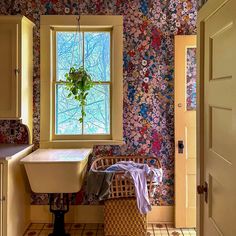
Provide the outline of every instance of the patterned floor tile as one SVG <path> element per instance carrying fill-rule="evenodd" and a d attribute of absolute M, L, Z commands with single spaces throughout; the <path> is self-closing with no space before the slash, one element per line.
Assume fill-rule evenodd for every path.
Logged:
<path fill-rule="evenodd" d="M 34 223 L 30 225 L 29 229 L 35 229 L 39 230 L 43 229 L 44 225 L 43 223 L 35 224 Z"/>
<path fill-rule="evenodd" d="M 191 236 L 191 235 L 188 229 L 181 229 L 184 236 Z"/>
<path fill-rule="evenodd" d="M 39 234 L 41 230 L 33 230 L 29 229 L 25 234 L 24 236 L 39 236 Z"/>
<path fill-rule="evenodd" d="M 97 230 L 99 225 L 97 224 L 86 224 L 85 227 L 85 229 L 90 229 Z"/>
<path fill-rule="evenodd" d="M 196 236 L 198 234 L 195 232 L 193 233 L 191 233 L 190 236 Z"/>
<path fill-rule="evenodd" d="M 70 230 L 72 226 L 72 224 L 70 223 L 66 223 L 65 226 L 64 226 L 66 231 Z"/>
<path fill-rule="evenodd" d="M 196 230 L 192 228 L 190 229 L 175 229 L 173 224 L 148 224 L 147 227 L 147 236 L 196 236 Z M 81 223 L 73 224 L 68 223 L 64 225 L 67 233 L 70 233 L 71 236 L 104 236 L 104 225 L 102 224 L 79 224 Z M 32 224 L 30 225 L 28 231 L 23 235 L 26 236 L 46 236 L 53 231 L 53 224 L 47 224 Z"/>
<path fill-rule="evenodd" d="M 81 230 L 71 230 L 70 232 L 70 236 L 82 236 L 83 231 Z"/>
<path fill-rule="evenodd" d="M 169 223 L 165 225 L 168 229 L 175 229 L 174 224 L 171 224 Z"/>
<path fill-rule="evenodd" d="M 96 236 L 97 230 L 92 230 L 88 229 L 83 231 L 83 236 Z"/>
<path fill-rule="evenodd" d="M 154 230 L 155 236 L 169 236 L 168 232 L 166 233 L 160 232 L 162 233 L 155 231 Z"/>
<path fill-rule="evenodd" d="M 152 231 L 153 227 L 153 224 L 147 224 L 147 229 L 151 229 Z"/>
<path fill-rule="evenodd" d="M 85 225 L 86 224 L 75 223 L 77 224 L 72 224 L 71 228 L 72 230 L 76 230 L 80 229 L 80 230 L 84 229 Z"/>
<path fill-rule="evenodd" d="M 98 229 L 104 229 L 104 224 L 99 224 Z"/>
<path fill-rule="evenodd" d="M 182 231 L 179 229 L 169 229 L 168 227 L 168 232 L 170 236 L 183 236 Z"/>
<path fill-rule="evenodd" d="M 153 224 L 154 231 L 156 229 L 165 229 L 166 231 L 166 225 L 164 224 Z"/>
<path fill-rule="evenodd" d="M 104 236 L 104 231 L 103 230 L 99 230 L 98 229 L 97 234 L 96 236 Z"/>
<path fill-rule="evenodd" d="M 196 230 L 194 229 L 182 229 L 182 231 L 184 235 L 185 236 L 196 236 Z"/>
<path fill-rule="evenodd" d="M 53 230 L 48 230 L 50 229 L 46 230 L 42 230 L 39 234 L 39 236 L 48 236 L 49 234 L 53 232 Z"/>
<path fill-rule="evenodd" d="M 148 229 L 147 232 L 147 236 L 155 236 L 154 231 L 152 229 Z"/>
<path fill-rule="evenodd" d="M 51 223 L 48 223 L 44 224 L 43 230 L 44 229 L 53 229 L 53 224 Z"/>
<path fill-rule="evenodd" d="M 160 229 L 158 230 L 154 229 L 154 231 L 155 235 L 159 235 L 157 236 L 162 235 L 164 236 L 168 235 L 168 231 L 165 229 Z"/>

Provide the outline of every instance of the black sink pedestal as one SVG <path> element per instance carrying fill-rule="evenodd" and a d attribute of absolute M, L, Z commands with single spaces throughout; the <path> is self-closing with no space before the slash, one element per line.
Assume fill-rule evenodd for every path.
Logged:
<path fill-rule="evenodd" d="M 69 236 L 71 235 L 65 232 L 64 221 L 64 216 L 69 210 L 69 195 L 67 194 L 57 194 L 51 193 L 50 195 L 49 193 L 50 211 L 50 212 L 54 214 L 54 224 L 53 233 L 50 233 L 49 236 Z M 60 195 L 60 197 L 57 196 Z"/>

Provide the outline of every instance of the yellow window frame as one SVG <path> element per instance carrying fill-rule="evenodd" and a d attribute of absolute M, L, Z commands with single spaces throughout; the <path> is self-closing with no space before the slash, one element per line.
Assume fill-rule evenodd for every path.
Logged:
<path fill-rule="evenodd" d="M 103 144 L 118 145 L 123 143 L 123 20 L 122 16 L 90 16 L 82 15 L 80 20 L 82 31 L 111 31 L 111 70 L 110 93 L 110 103 L 111 107 L 110 112 L 110 135 L 55 135 L 55 90 L 56 76 L 55 72 L 56 68 L 55 63 L 55 57 L 56 49 L 55 36 L 57 31 L 76 31 L 77 25 L 77 16 L 50 16 L 41 16 L 40 29 L 40 57 L 41 65 L 40 69 L 41 75 L 41 85 L 40 108 L 41 112 L 40 127 L 40 148 L 55 148 L 59 147 L 64 148 L 91 147 L 95 145 Z"/>

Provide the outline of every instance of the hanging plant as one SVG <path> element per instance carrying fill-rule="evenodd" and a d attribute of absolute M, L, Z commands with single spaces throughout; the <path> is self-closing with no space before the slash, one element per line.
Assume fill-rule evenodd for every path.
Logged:
<path fill-rule="evenodd" d="M 81 118 L 79 118 L 80 123 L 83 123 L 84 117 L 86 116 L 85 109 L 86 103 L 86 99 L 89 93 L 90 89 L 94 86 L 94 82 L 92 80 L 90 75 L 85 69 L 83 66 L 78 67 L 80 68 L 72 67 L 70 68 L 69 73 L 65 73 L 66 81 L 66 89 L 69 91 L 68 98 L 73 97 L 79 104 L 81 108 Z"/>

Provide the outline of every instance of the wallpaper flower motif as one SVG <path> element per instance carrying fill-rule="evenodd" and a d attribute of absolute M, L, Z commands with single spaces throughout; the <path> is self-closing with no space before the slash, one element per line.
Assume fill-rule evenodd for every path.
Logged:
<path fill-rule="evenodd" d="M 0 14 L 20 14 L 24 15 L 33 21 L 36 25 L 34 32 L 34 102 L 34 142 L 38 146 L 40 131 L 40 49 L 39 43 L 40 39 L 39 28 L 41 14 L 56 14 L 60 15 L 71 14 L 78 14 L 78 8 L 82 14 L 98 14 L 123 15 L 124 19 L 124 64 L 123 68 L 124 74 L 124 105 L 123 125 L 125 146 L 95 146 L 93 154 L 96 157 L 104 155 L 144 155 L 157 157 L 160 159 L 164 173 L 163 185 L 153 198 L 152 203 L 159 205 L 174 205 L 174 83 L 173 79 L 174 69 L 174 35 L 179 34 L 196 34 L 196 26 L 197 0 L 135 0 L 131 1 L 119 0 L 110 1 L 92 0 L 86 0 L 82 1 L 74 0 L 17 0 L 11 5 L 9 1 L 3 0 L 0 4 Z M 32 204 L 46 204 L 47 196 L 32 194 Z M 83 197 L 79 197 L 72 203 L 77 204 L 81 203 Z M 81 2 L 80 6 L 77 2 Z"/>
<path fill-rule="evenodd" d="M 0 143 L 9 143 L 24 144 L 28 144 L 29 142 L 29 136 L 27 127 L 19 122 L 21 121 L 0 121 Z"/>

